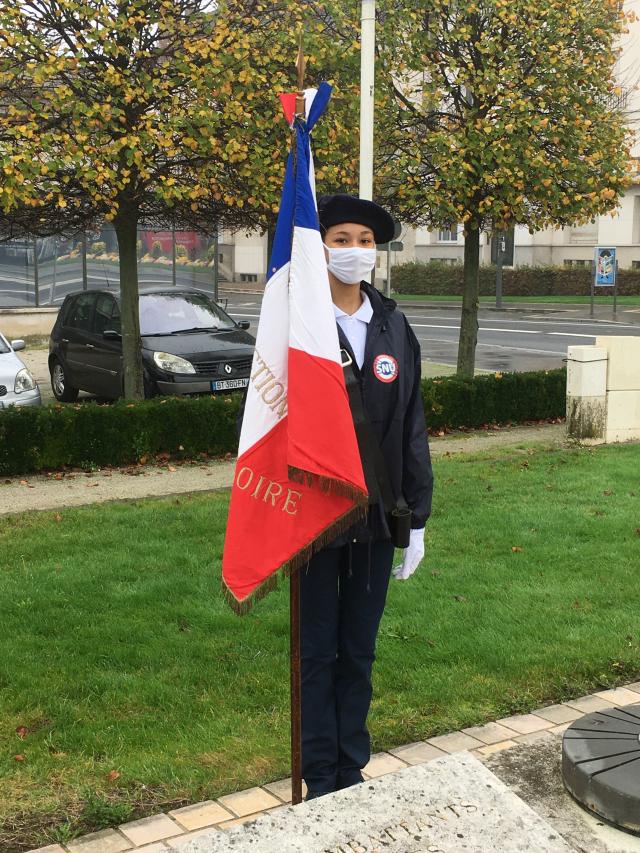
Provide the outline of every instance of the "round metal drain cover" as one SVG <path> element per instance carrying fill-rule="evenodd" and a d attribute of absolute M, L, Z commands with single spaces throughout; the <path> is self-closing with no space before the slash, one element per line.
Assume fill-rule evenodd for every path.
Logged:
<path fill-rule="evenodd" d="M 640 834 L 640 704 L 618 707 L 589 714 L 575 721 L 564 733 L 562 763 L 564 783 L 568 790 L 585 808 L 617 826 L 635 834 Z"/>

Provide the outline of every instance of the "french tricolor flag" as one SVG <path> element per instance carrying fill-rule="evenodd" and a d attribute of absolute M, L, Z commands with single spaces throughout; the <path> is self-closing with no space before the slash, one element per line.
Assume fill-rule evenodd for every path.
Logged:
<path fill-rule="evenodd" d="M 293 116 L 291 96 L 282 96 L 286 117 L 293 126 L 294 139 L 287 165 L 267 284 L 264 293 L 233 484 L 223 558 L 223 587 L 230 604 L 238 612 L 245 612 L 255 600 L 276 586 L 279 573 L 288 574 L 307 564 L 311 556 L 366 513 L 367 491 L 343 374 L 342 361 L 316 207 L 313 166 L 309 134 L 329 102 L 331 87 L 326 84 L 305 93 L 307 117 Z"/>

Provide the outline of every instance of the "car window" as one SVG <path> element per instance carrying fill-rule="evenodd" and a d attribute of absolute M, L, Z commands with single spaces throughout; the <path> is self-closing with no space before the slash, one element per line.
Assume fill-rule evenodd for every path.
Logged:
<path fill-rule="evenodd" d="M 121 334 L 121 317 L 119 305 L 114 301 L 114 307 L 112 315 L 111 324 L 110 328 L 115 331 Z"/>
<path fill-rule="evenodd" d="M 64 301 L 60 309 L 59 313 L 60 325 L 66 325 L 68 316 L 72 307 L 74 303 L 74 298 L 70 296 L 66 296 Z"/>
<path fill-rule="evenodd" d="M 65 318 L 65 325 L 71 327 L 87 331 L 91 331 L 91 321 L 93 305 L 95 300 L 95 295 L 91 293 L 86 293 L 78 295 Z"/>
<path fill-rule="evenodd" d="M 119 313 L 116 301 L 113 297 L 107 294 L 99 294 L 97 297 L 93 326 L 95 333 L 101 336 L 104 331 L 109 330 L 119 331 Z M 118 327 L 115 329 L 113 317 L 117 314 L 117 319 Z"/>
<path fill-rule="evenodd" d="M 156 293 L 141 295 L 140 300 L 140 329 L 142 335 L 167 334 L 183 330 L 204 329 L 230 329 L 235 327 L 233 320 L 212 300 L 204 294 L 194 293 Z"/>
<path fill-rule="evenodd" d="M 0 354 L 2 354 L 7 353 L 11 351 L 10 348 L 2 335 L 0 335 Z"/>

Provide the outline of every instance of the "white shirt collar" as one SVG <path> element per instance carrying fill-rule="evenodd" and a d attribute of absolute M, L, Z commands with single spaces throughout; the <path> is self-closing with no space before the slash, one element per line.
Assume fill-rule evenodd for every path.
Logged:
<path fill-rule="evenodd" d="M 362 292 L 362 304 L 354 314 L 349 315 L 334 304 L 333 305 L 335 317 L 337 319 L 341 319 L 345 317 L 359 320 L 367 324 L 370 322 L 373 315 L 373 309 L 366 293 Z"/>

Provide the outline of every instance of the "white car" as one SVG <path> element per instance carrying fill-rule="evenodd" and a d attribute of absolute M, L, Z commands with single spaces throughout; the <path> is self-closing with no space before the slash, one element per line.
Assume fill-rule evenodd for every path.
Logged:
<path fill-rule="evenodd" d="M 0 410 L 12 405 L 19 406 L 38 406 L 42 404 L 40 390 L 34 377 L 15 352 L 25 348 L 25 342 L 21 340 L 14 340 L 10 342 L 0 333 Z"/>

